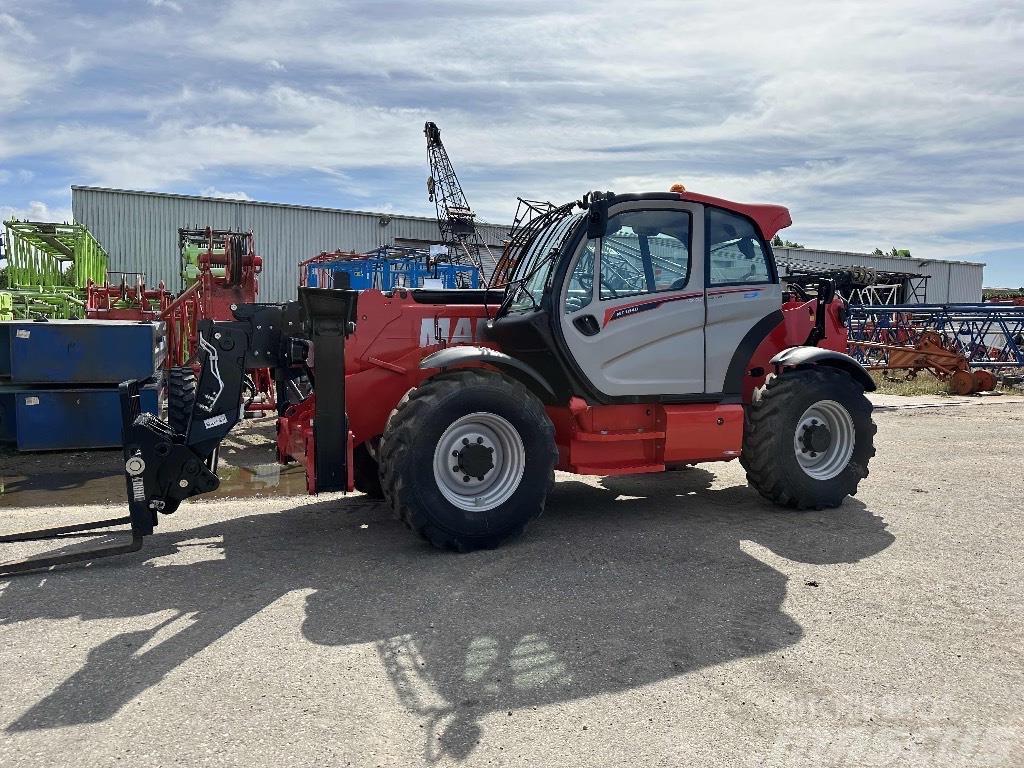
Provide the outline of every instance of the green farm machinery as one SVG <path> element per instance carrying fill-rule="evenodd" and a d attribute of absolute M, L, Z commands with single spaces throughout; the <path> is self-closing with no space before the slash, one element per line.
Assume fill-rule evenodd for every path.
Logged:
<path fill-rule="evenodd" d="M 7 278 L 5 287 L 0 288 L 0 319 L 81 319 L 85 317 L 87 287 L 90 283 L 105 284 L 107 275 L 107 253 L 83 225 L 20 221 L 13 219 L 4 223 L 4 240 Z"/>

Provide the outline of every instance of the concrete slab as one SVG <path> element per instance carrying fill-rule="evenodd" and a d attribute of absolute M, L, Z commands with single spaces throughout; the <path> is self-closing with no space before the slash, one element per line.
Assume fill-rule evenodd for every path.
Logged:
<path fill-rule="evenodd" d="M 285 496 L 263 487 L 247 496 L 186 503 L 137 554 L 72 570 L 0 582 L 0 766 L 402 766 L 421 765 L 726 766 L 1018 766 L 1024 764 L 1024 663 L 1024 576 L 1020 457 L 1024 410 L 1002 400 L 982 407 L 923 408 L 877 412 L 877 457 L 859 495 L 834 511 L 779 512 L 747 487 L 737 461 L 654 476 L 600 479 L 560 475 L 544 516 L 510 547 L 460 556 L 433 551 L 363 496 Z M 121 501 L 105 502 L 108 486 L 67 476 L 74 495 L 23 484 L 0 496 L 0 527 L 5 531 L 120 514 Z"/>

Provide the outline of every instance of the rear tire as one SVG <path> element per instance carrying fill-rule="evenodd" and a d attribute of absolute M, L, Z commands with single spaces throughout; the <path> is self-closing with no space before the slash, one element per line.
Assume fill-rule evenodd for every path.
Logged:
<path fill-rule="evenodd" d="M 187 429 L 195 401 L 197 384 L 195 375 L 191 367 L 175 367 L 168 370 L 167 383 L 167 403 L 168 423 L 176 434 L 184 436 Z"/>
<path fill-rule="evenodd" d="M 402 521 L 438 548 L 465 551 L 493 548 L 522 533 L 527 524 L 542 513 L 548 491 L 553 483 L 557 453 L 553 426 L 540 401 L 522 385 L 502 375 L 478 370 L 461 370 L 431 378 L 407 395 L 392 414 L 382 442 L 380 457 L 384 498 Z"/>
<path fill-rule="evenodd" d="M 868 463 L 875 453 L 873 442 L 876 429 L 871 417 L 872 407 L 861 386 L 843 371 L 825 366 L 788 371 L 778 376 L 771 376 L 754 394 L 754 401 L 748 409 L 741 462 L 746 471 L 748 483 L 764 497 L 781 506 L 796 509 L 820 509 L 838 507 L 847 496 L 855 496 L 860 480 L 868 476 Z"/>

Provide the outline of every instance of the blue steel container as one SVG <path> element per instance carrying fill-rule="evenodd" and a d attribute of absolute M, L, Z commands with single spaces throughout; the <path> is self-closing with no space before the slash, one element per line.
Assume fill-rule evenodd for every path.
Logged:
<path fill-rule="evenodd" d="M 3 385 L 0 389 L 0 442 L 15 442 L 19 451 L 37 451 L 119 447 L 122 443 L 122 428 L 118 387 L 59 389 L 45 389 Z M 141 404 L 143 412 L 158 413 L 158 384 L 152 382 L 141 389 Z"/>
<path fill-rule="evenodd" d="M 126 321 L 70 321 L 54 320 L 45 322 L 19 321 L 0 322 L 0 379 L 6 379 L 13 383 L 40 385 L 97 384 L 115 384 L 129 379 L 148 380 L 162 364 L 167 352 L 164 324 Z"/>

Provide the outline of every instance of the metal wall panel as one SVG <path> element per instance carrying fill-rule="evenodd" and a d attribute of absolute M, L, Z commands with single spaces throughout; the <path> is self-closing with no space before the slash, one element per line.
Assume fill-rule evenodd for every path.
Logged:
<path fill-rule="evenodd" d="M 963 264 L 955 262 L 949 262 L 950 266 L 948 302 L 953 303 L 967 302 L 972 303 L 982 301 L 982 291 L 984 283 L 984 265 L 978 264 Z"/>
<path fill-rule="evenodd" d="M 400 239 L 435 243 L 439 236 L 437 221 L 430 218 L 173 195 L 74 186 L 71 193 L 74 219 L 88 227 L 110 255 L 110 270 L 145 273 L 148 284 L 155 286 L 162 279 L 172 292 L 181 288 L 177 233 L 178 227 L 206 227 L 254 231 L 257 253 L 263 257 L 264 266 L 260 279 L 260 300 L 275 302 L 297 298 L 298 263 L 323 251 L 346 250 L 367 251 Z M 485 224 L 478 228 L 487 243 L 499 247 L 509 228 Z"/>
<path fill-rule="evenodd" d="M 899 258 L 860 253 L 811 249 L 798 249 L 778 247 L 772 249 L 780 260 L 789 259 L 803 263 L 825 267 L 839 266 L 844 267 L 861 266 L 881 271 L 906 272 L 928 275 L 926 302 L 931 303 L 973 303 L 982 301 L 982 293 L 984 264 L 968 262 L 931 260 L 916 258 Z"/>

